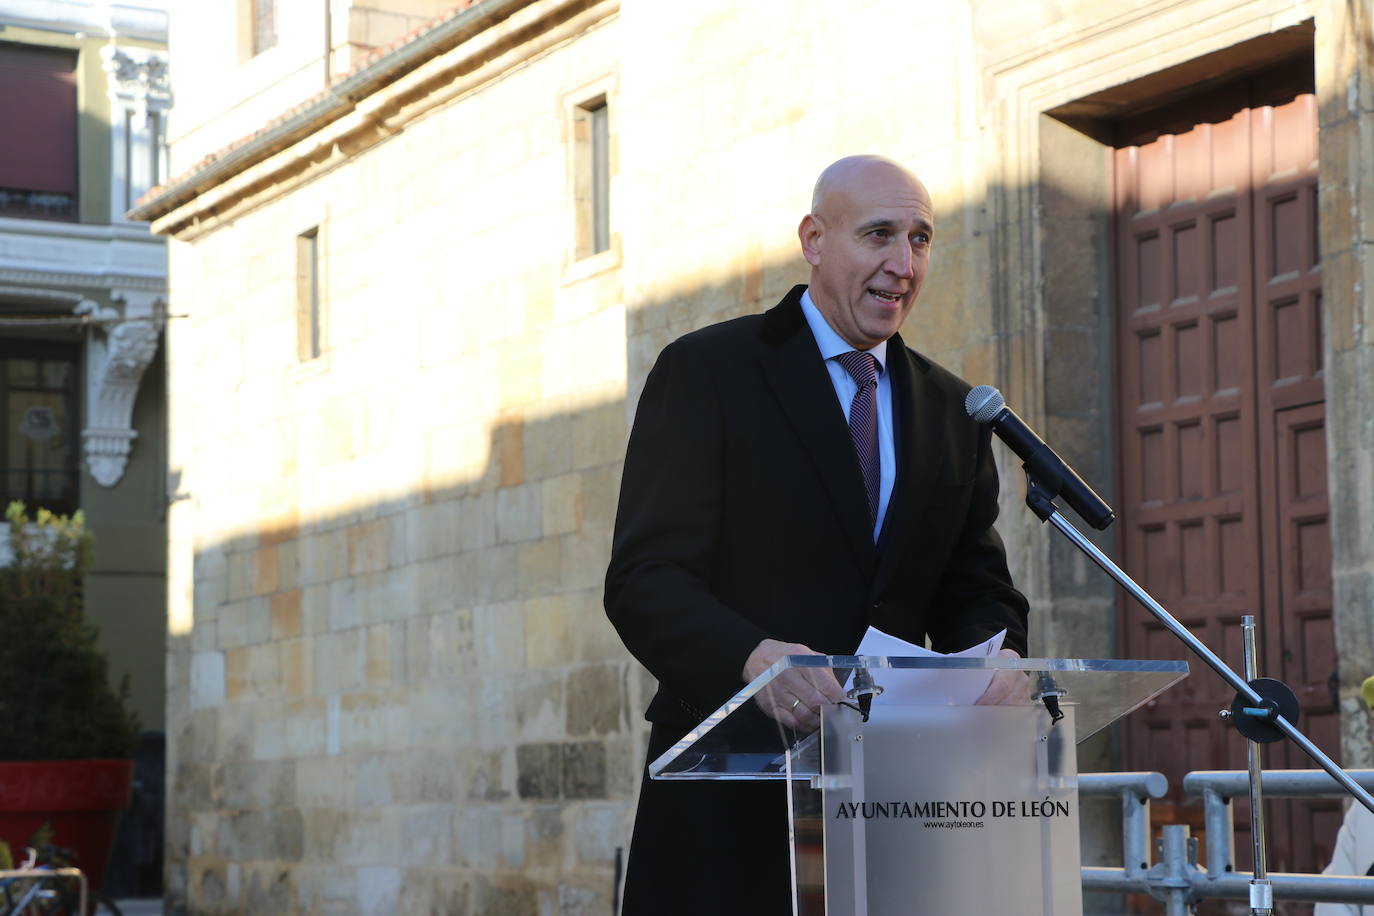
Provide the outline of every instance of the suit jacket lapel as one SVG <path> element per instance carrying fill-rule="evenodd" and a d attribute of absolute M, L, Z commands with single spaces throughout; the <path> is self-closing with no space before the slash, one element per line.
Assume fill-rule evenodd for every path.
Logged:
<path fill-rule="evenodd" d="M 763 373 L 821 478 L 861 568 L 871 577 L 877 562 L 865 487 L 843 414 L 818 349 L 800 308 L 800 292 L 806 288 L 798 285 L 775 308 L 766 313 L 762 336 L 771 346 L 761 358 Z"/>
<path fill-rule="evenodd" d="M 897 471 L 882 534 L 878 568 L 873 580 L 871 596 L 876 597 L 882 593 L 904 551 L 904 546 L 934 492 L 944 450 L 939 438 L 944 427 L 945 406 L 941 398 L 935 397 L 925 377 L 925 367 L 907 348 L 898 334 L 888 344 L 888 367 L 892 374 L 895 444 Z"/>

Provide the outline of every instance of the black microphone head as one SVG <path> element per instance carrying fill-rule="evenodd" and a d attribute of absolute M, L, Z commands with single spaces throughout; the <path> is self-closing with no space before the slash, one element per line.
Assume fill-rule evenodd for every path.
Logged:
<path fill-rule="evenodd" d="M 988 385 L 980 385 L 971 389 L 966 398 L 965 403 L 966 413 L 976 422 L 982 424 L 990 422 L 1005 406 L 1005 401 L 1002 395 L 995 387 Z"/>

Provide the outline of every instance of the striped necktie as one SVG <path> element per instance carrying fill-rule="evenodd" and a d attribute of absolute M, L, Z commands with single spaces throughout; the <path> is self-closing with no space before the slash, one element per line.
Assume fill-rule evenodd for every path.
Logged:
<path fill-rule="evenodd" d="M 850 351 L 835 358 L 855 381 L 858 387 L 850 406 L 849 421 L 851 437 L 865 483 L 871 519 L 876 523 L 879 503 L 880 479 L 880 457 L 877 434 L 876 409 L 877 361 L 869 352 Z"/>

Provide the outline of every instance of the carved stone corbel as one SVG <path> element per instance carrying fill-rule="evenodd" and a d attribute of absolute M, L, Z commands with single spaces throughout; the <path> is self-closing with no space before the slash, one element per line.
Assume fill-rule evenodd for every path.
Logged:
<path fill-rule="evenodd" d="M 148 317 L 119 317 L 116 310 L 99 307 L 88 301 L 77 307 L 78 314 L 90 313 L 94 321 L 88 347 L 87 425 L 83 432 L 86 463 L 93 478 L 103 486 L 112 487 L 122 478 L 137 431 L 132 428 L 132 411 L 143 374 L 155 355 L 162 322 L 160 314 L 153 309 L 128 308 L 127 313 L 154 312 Z"/>

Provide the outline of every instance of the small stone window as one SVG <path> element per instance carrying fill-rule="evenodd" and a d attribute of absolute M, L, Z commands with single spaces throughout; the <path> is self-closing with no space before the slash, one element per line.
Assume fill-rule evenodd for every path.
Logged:
<path fill-rule="evenodd" d="M 323 324 L 320 275 L 320 247 L 319 226 L 308 229 L 296 237 L 297 332 L 297 353 L 299 361 L 306 362 L 316 359 L 323 354 Z"/>
<path fill-rule="evenodd" d="M 611 246 L 610 215 L 610 127 L 608 99 L 603 95 L 576 106 L 573 118 L 574 144 L 574 202 L 576 209 L 576 227 L 575 256 L 580 259 L 609 250 Z"/>

